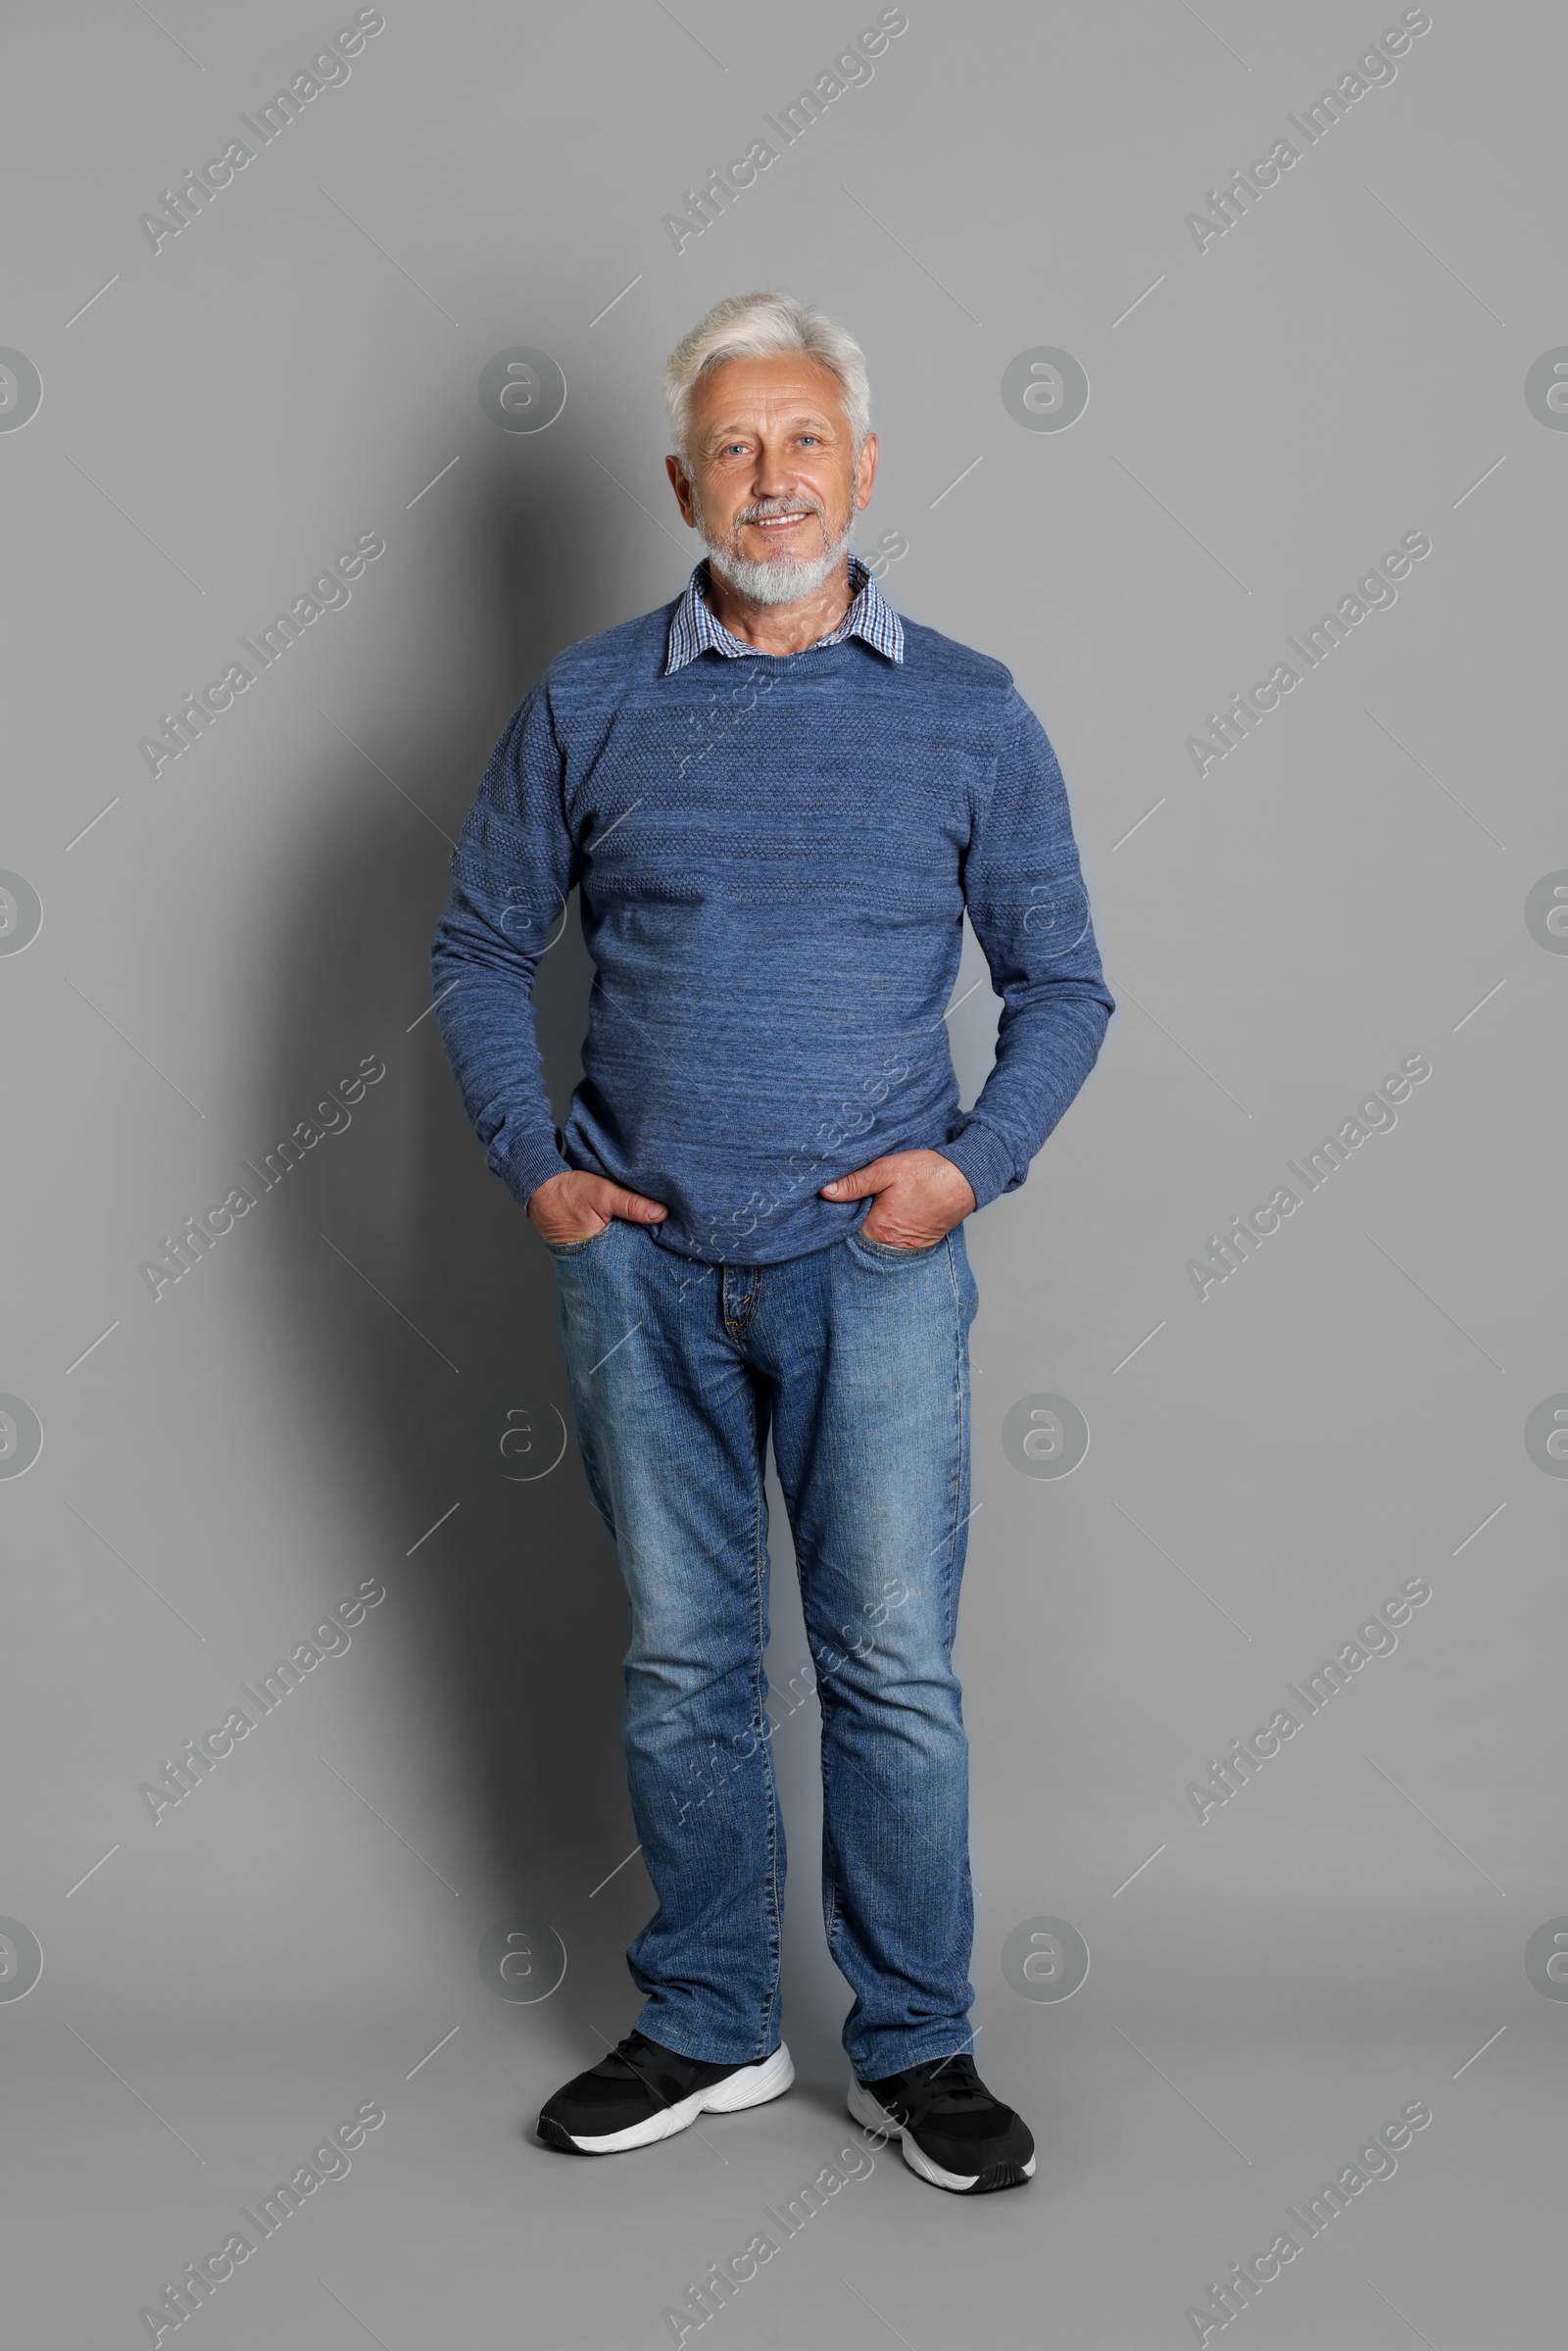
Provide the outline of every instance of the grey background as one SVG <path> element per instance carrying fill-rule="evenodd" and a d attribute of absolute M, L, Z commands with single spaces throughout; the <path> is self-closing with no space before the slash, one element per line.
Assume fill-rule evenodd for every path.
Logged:
<path fill-rule="evenodd" d="M 1183 2312 L 1413 2099 L 1434 2123 L 1246 2315 L 1258 2344 L 1537 2346 L 1555 2309 L 1565 2010 L 1526 1979 L 1528 1937 L 1568 1907 L 1560 1824 L 1563 1488 L 1525 1453 L 1526 1416 L 1568 1385 L 1560 1224 L 1563 960 L 1526 931 L 1527 893 L 1568 863 L 1556 707 L 1567 445 L 1526 408 L 1526 369 L 1564 341 L 1559 193 L 1565 25 L 1547 6 L 1435 0 L 1432 31 L 1232 232 L 1200 255 L 1183 220 L 1398 16 L 1364 5 L 932 6 L 719 222 L 677 257 L 659 223 L 876 11 L 387 3 L 385 32 L 190 226 L 154 256 L 136 220 L 353 14 L 162 3 L 26 12 L 8 33 L 6 343 L 40 371 L 42 408 L 0 444 L 9 719 L 0 861 L 39 893 L 43 929 L 1 965 L 6 1229 L 0 1384 L 40 1417 L 42 1456 L 1 1491 L 6 1828 L 0 1908 L 38 1937 L 42 1978 L 1 2012 L 12 2326 L 36 2346 L 144 2342 L 136 2314 L 365 2099 L 388 2122 L 203 2311 L 208 2343 L 634 2345 L 670 2340 L 659 2314 L 846 2141 L 841 2013 L 815 1898 L 814 1707 L 777 1731 L 796 1869 L 786 1961 L 792 2096 L 625 2163 L 566 2164 L 527 2136 L 541 2097 L 631 2021 L 622 1948 L 650 1905 L 621 1779 L 618 1577 L 575 1458 L 522 1484 L 565 1402 L 550 1265 L 466 1129 L 425 1004 L 448 850 L 502 722 L 560 646 L 675 594 L 696 552 L 664 484 L 661 365 L 720 293 L 780 285 L 841 317 L 867 350 L 883 462 L 860 543 L 905 534 L 883 587 L 902 610 L 1006 660 L 1059 750 L 1118 1011 L 1099 1069 L 1018 1193 L 974 1221 L 977 1500 L 959 1648 L 973 1746 L 979 2059 L 1041 2140 L 1034 2185 L 969 2208 L 879 2157 L 711 2325 L 732 2345 L 1191 2342 Z M 1432 1078 L 1240 1274 L 1199 1302 L 1183 1263 L 1408 1053 Z M 1434 553 L 1242 748 L 1199 781 L 1183 739 L 1412 529 Z M 183 759 L 150 777 L 136 740 L 363 530 L 387 554 Z M 1241 1796 L 1200 1826 L 1183 1789 L 1412 1575 L 1433 1600 Z M 199 1268 L 153 1304 L 136 1264 L 368 1053 L 387 1076 Z M 137 1788 L 366 1577 L 388 1598 L 196 1792 L 153 1827 Z M 552 355 L 569 393 L 548 432 L 500 432 L 477 403 L 485 361 L 517 343 Z M 1022 431 L 1000 397 L 1007 362 L 1040 344 L 1077 357 L 1092 398 L 1070 432 Z M 1048 1393 L 1077 1404 L 1092 1444 L 1067 1480 L 1018 1475 L 999 1436 L 1015 1401 Z M 1066 2004 L 1021 1998 L 1001 1972 L 1008 1933 L 1049 1917 L 1085 1937 L 1091 1973 Z M 548 2000 L 509 2005 L 479 1980 L 481 1938 L 518 1917 L 568 1963 Z M 540 990 L 553 1084 L 569 1092 L 588 971 L 569 926 Z M 781 1683 L 806 1655 L 779 1513 L 772 1665 Z M 996 1003 L 982 986 L 952 1016 L 966 1092 L 986 1070 Z"/>

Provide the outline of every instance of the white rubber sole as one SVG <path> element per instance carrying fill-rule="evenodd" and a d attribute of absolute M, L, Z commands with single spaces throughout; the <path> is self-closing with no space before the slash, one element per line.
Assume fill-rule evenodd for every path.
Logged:
<path fill-rule="evenodd" d="M 980 2175 L 957 2175 L 945 2170 L 922 2151 L 910 2134 L 884 2110 L 872 2094 L 853 2076 L 847 2101 L 850 2115 L 865 2129 L 883 2132 L 902 2141 L 904 2160 L 908 2167 L 929 2182 L 952 2192 L 968 2193 L 976 2189 Z M 1022 2178 L 1032 2178 L 1036 2168 L 1036 2158 L 1032 2155 L 1021 2169 Z"/>
<path fill-rule="evenodd" d="M 655 2113 L 644 2122 L 613 2133 L 597 2136 L 579 2136 L 565 2132 L 576 2150 L 590 2154 L 607 2154 L 634 2149 L 662 2140 L 691 2127 L 702 2113 L 733 2113 L 765 2103 L 783 2094 L 794 2082 L 794 2066 L 786 2046 L 782 2044 L 766 2061 L 739 2069 L 709 2087 Z"/>

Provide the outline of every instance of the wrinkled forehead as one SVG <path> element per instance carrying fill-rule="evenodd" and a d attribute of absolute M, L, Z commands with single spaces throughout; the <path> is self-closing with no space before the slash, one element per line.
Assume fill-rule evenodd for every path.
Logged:
<path fill-rule="evenodd" d="M 691 410 L 694 441 L 710 445 L 732 431 L 752 430 L 763 424 L 775 431 L 816 430 L 837 438 L 850 430 L 842 387 L 834 372 L 806 354 L 781 354 L 760 358 L 739 357 L 718 361 L 702 372 L 693 390 Z"/>

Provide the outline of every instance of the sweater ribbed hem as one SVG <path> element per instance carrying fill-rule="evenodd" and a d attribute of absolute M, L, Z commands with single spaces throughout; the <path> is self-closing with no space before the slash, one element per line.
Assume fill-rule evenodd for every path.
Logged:
<path fill-rule="evenodd" d="M 554 1143 L 548 1143 L 541 1137 L 498 1161 L 493 1155 L 490 1164 L 524 1210 L 529 1199 L 538 1186 L 553 1176 L 567 1171 L 567 1164 Z"/>
<path fill-rule="evenodd" d="M 977 1209 L 985 1206 L 1012 1185 L 1014 1172 L 1011 1155 L 1006 1146 L 987 1126 L 973 1119 L 951 1141 L 934 1147 L 963 1173 L 974 1192 Z"/>

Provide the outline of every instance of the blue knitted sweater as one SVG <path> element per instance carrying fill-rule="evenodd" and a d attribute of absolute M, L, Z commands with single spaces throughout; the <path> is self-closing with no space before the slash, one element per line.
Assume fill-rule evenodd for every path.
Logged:
<path fill-rule="evenodd" d="M 857 635 L 786 656 L 728 661 L 712 648 L 664 674 L 676 601 L 563 651 L 524 698 L 497 743 L 452 860 L 453 888 L 431 951 L 438 1021 L 465 1103 L 493 1168 L 520 1202 L 564 1165 L 595 1171 L 668 1205 L 657 1243 L 705 1261 L 773 1262 L 826 1246 L 862 1221 L 870 1203 L 822 1200 L 818 1187 L 889 1151 L 934 1147 L 964 1172 L 980 1206 L 1014 1187 L 1093 1067 L 1110 1012 L 1059 767 L 1046 734 L 1002 663 L 905 617 L 901 662 Z M 595 975 L 579 1082 L 564 1131 L 557 1129 L 534 1034 L 532 985 L 575 885 Z M 961 1111 L 944 1019 L 959 958 L 965 906 L 1003 1003 L 995 1064 L 971 1112 Z"/>

